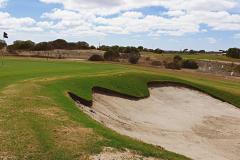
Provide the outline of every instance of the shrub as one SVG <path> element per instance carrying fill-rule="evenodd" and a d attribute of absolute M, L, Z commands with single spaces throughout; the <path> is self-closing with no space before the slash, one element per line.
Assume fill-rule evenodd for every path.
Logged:
<path fill-rule="evenodd" d="M 133 64 L 137 64 L 140 58 L 136 56 L 130 56 L 128 60 L 129 62 L 129 63 Z"/>
<path fill-rule="evenodd" d="M 66 41 L 62 39 L 59 39 L 55 40 L 49 43 L 53 46 L 53 49 L 65 49 L 69 46 L 68 45 L 67 41 Z"/>
<path fill-rule="evenodd" d="M 170 69 L 175 69 L 180 70 L 181 69 L 181 65 L 180 65 L 177 63 L 171 62 L 167 63 L 167 62 L 164 64 L 165 68 Z"/>
<path fill-rule="evenodd" d="M 104 61 L 104 60 L 103 56 L 95 54 L 93 55 L 87 60 L 92 61 Z"/>
<path fill-rule="evenodd" d="M 128 59 L 129 63 L 133 64 L 137 64 L 141 56 L 139 50 L 137 49 L 135 50 L 136 49 L 131 50 L 130 54 L 129 52 L 128 54 Z"/>
<path fill-rule="evenodd" d="M 198 64 L 194 61 L 190 60 L 185 60 L 184 62 L 183 60 L 182 67 L 183 68 L 194 69 L 198 69 L 199 68 Z"/>
<path fill-rule="evenodd" d="M 174 55 L 173 62 L 176 63 L 180 63 L 183 59 L 181 56 L 177 55 L 175 57 Z"/>
<path fill-rule="evenodd" d="M 181 56 L 178 55 L 174 56 L 174 57 L 172 62 L 168 62 L 164 61 L 164 64 L 165 68 L 171 69 L 175 69 L 180 70 L 182 65 L 182 60 L 183 60 Z"/>
<path fill-rule="evenodd" d="M 153 61 L 151 64 L 154 66 L 161 66 L 162 65 L 161 61 Z"/>
<path fill-rule="evenodd" d="M 238 48 L 230 48 L 229 50 L 228 48 L 227 55 L 228 57 L 235 58 L 240 58 L 240 49 Z"/>
<path fill-rule="evenodd" d="M 160 54 L 164 53 L 164 50 L 162 50 L 158 48 L 154 50 L 154 53 Z"/>
<path fill-rule="evenodd" d="M 110 51 L 106 51 L 104 54 L 104 59 L 108 61 L 117 61 L 120 57 L 120 56 L 119 52 L 112 50 L 108 50 Z"/>

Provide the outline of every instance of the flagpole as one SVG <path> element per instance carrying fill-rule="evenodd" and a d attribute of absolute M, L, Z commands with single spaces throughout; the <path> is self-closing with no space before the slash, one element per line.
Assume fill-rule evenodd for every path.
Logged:
<path fill-rule="evenodd" d="M 4 57 L 4 52 L 2 48 L 2 59 L 1 57 L 2 63 L 2 67 L 4 65 L 3 61 Z M 4 42 L 4 35 L 3 37 L 3 44 Z"/>

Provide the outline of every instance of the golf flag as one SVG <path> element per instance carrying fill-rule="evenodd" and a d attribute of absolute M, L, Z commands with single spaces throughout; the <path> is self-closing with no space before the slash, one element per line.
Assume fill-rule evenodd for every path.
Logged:
<path fill-rule="evenodd" d="M 4 31 L 3 36 L 4 38 L 8 38 L 8 34 L 5 32 Z"/>

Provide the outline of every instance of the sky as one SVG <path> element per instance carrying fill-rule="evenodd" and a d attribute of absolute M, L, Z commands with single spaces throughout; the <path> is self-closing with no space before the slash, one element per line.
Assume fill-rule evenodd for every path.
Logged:
<path fill-rule="evenodd" d="M 0 32 L 6 32 L 9 34 L 8 45 L 17 40 L 32 40 L 36 42 L 45 41 L 49 41 L 60 38 L 73 42 L 78 41 L 85 41 L 96 46 L 100 44 L 111 45 L 136 46 L 143 46 L 149 48 L 158 48 L 168 50 L 182 50 L 186 48 L 190 49 L 199 50 L 203 49 L 208 50 L 218 50 L 236 47 L 240 48 L 240 0 L 0 0 Z"/>

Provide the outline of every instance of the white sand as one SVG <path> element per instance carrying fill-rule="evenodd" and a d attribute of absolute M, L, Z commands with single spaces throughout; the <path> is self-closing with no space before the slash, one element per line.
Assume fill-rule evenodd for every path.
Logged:
<path fill-rule="evenodd" d="M 108 127 L 120 133 L 143 141 L 149 143 L 161 146 L 168 150 L 184 155 L 197 160 L 240 160 L 240 110 L 232 105 L 222 102 L 207 95 L 199 92 L 184 88 L 172 87 L 162 87 L 160 88 L 154 88 L 150 89 L 151 97 L 137 101 L 136 101 L 95 93 L 94 96 L 94 101 L 92 109 L 85 107 L 81 107 L 85 112 L 98 121 L 103 123 Z"/>
<path fill-rule="evenodd" d="M 92 160 L 160 160 L 160 159 L 148 157 L 144 157 L 139 155 L 136 153 L 132 152 L 128 150 L 124 151 L 121 151 L 121 152 L 115 149 L 111 148 L 105 148 L 103 152 L 97 155 L 92 156 L 91 155 L 89 159 Z"/>

